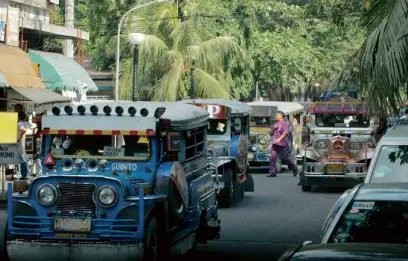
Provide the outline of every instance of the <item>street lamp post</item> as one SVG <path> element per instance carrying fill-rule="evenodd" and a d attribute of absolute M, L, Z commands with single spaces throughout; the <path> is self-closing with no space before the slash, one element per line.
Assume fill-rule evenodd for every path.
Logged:
<path fill-rule="evenodd" d="M 151 2 L 140 5 L 137 6 L 127 11 L 122 17 L 119 22 L 117 34 L 117 40 L 116 61 L 116 66 L 115 93 L 115 101 L 119 101 L 119 84 L 120 64 L 120 34 L 122 25 L 125 18 L 132 12 L 141 8 L 157 3 L 162 3 L 170 1 L 168 0 L 156 0 Z"/>
<path fill-rule="evenodd" d="M 132 100 L 134 101 L 138 101 L 138 71 L 139 67 L 138 65 L 139 55 L 139 51 L 138 47 L 145 39 L 145 35 L 141 33 L 133 33 L 129 35 L 129 40 L 134 46 L 133 68 L 133 96 Z"/>

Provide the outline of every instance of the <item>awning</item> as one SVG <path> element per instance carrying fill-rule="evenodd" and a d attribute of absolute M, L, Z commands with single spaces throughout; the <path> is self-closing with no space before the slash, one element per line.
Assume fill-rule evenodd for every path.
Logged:
<path fill-rule="evenodd" d="M 36 74 L 32 67 L 30 58 L 26 53 L 17 47 L 14 47 L 3 44 L 0 44 L 0 70 L 6 82 L 6 87 L 15 87 L 38 88 L 45 88 L 45 87 L 40 78 Z"/>
<path fill-rule="evenodd" d="M 40 72 L 44 83 L 49 90 L 54 90 L 61 91 L 65 89 L 68 90 L 76 90 L 83 83 L 88 86 L 88 90 L 93 91 L 98 91 L 98 88 L 85 69 L 71 58 L 65 56 L 61 54 L 55 53 L 46 52 L 30 50 L 29 49 L 28 54 L 31 59 L 32 63 L 40 64 Z"/>
<path fill-rule="evenodd" d="M 14 90 L 28 99 L 34 103 L 39 104 L 59 103 L 62 102 L 71 102 L 71 99 L 70 99 L 52 91 L 46 89 L 32 88 L 10 87 Z"/>
<path fill-rule="evenodd" d="M 7 85 L 7 81 L 2 73 L 0 71 L 0 87 L 6 87 Z"/>

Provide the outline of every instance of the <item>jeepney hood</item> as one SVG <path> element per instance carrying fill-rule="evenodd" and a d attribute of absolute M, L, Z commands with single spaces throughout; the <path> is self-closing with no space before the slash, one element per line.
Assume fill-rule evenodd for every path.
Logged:
<path fill-rule="evenodd" d="M 109 161 L 108 159 L 106 166 L 102 168 L 101 166 L 95 169 L 91 169 L 88 166 L 88 161 L 84 158 L 84 166 L 78 170 L 75 166 L 75 162 L 71 170 L 67 170 L 67 163 L 62 159 L 55 159 L 55 166 L 50 168 L 43 163 L 43 173 L 46 175 L 65 176 L 74 178 L 91 176 L 94 177 L 109 178 L 117 180 L 124 183 L 121 184 L 127 184 L 136 180 L 142 181 L 147 183 L 151 183 L 153 179 L 156 167 L 153 161 L 138 162 L 132 161 Z M 43 162 L 47 160 L 45 159 Z"/>
<path fill-rule="evenodd" d="M 215 157 L 228 156 L 229 154 L 229 150 L 230 142 L 228 141 L 219 141 L 217 142 L 213 141 L 209 141 L 207 147 L 207 156 L 210 157 Z"/>

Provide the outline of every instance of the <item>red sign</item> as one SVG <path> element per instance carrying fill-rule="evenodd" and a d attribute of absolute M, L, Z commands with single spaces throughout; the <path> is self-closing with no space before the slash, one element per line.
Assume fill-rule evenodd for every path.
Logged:
<path fill-rule="evenodd" d="M 227 119 L 228 117 L 227 111 L 227 107 L 221 105 L 211 104 L 202 104 L 194 103 L 193 105 L 199 106 L 200 107 L 208 111 L 210 115 L 209 118 L 214 119 Z"/>
<path fill-rule="evenodd" d="M 367 104 L 360 102 L 354 102 L 350 103 L 344 102 L 318 102 L 312 104 L 312 113 L 336 114 L 366 114 L 367 112 Z"/>
<path fill-rule="evenodd" d="M 55 165 L 55 163 L 54 158 L 53 158 L 51 153 L 49 154 L 48 154 L 44 161 L 44 165 Z"/>

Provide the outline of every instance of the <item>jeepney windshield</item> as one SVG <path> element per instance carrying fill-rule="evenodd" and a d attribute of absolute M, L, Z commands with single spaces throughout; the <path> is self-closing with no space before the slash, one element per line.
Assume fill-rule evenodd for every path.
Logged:
<path fill-rule="evenodd" d="M 269 127 L 271 126 L 272 118 L 270 117 L 252 116 L 250 121 L 250 125 L 253 126 L 260 126 Z M 275 121 L 275 117 L 273 117 L 274 122 Z"/>
<path fill-rule="evenodd" d="M 207 135 L 224 135 L 227 131 L 227 120 L 225 119 L 209 119 L 208 124 Z"/>
<path fill-rule="evenodd" d="M 367 115 L 359 114 L 359 115 L 337 114 L 315 114 L 315 123 L 317 127 L 329 127 L 334 128 L 332 127 L 345 128 L 368 128 L 370 125 L 370 121 Z"/>
<path fill-rule="evenodd" d="M 108 159 L 140 161 L 145 161 L 149 159 L 151 151 L 150 146 L 150 138 L 146 136 L 130 135 L 74 135 L 60 134 L 58 135 L 47 135 L 42 143 L 49 144 L 49 148 L 45 148 L 45 153 L 51 153 L 55 159 L 67 157 L 76 158 L 85 158 Z M 117 146 L 114 146 L 114 141 L 116 137 L 118 139 Z"/>
<path fill-rule="evenodd" d="M 391 183 L 408 182 L 408 145 L 384 145 L 379 152 L 371 178 L 370 183 Z"/>

